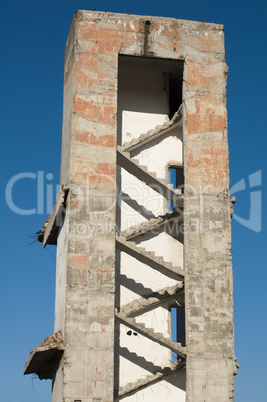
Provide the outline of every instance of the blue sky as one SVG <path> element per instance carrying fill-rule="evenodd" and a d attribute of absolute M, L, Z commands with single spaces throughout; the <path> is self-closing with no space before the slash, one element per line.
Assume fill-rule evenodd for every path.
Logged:
<path fill-rule="evenodd" d="M 14 1 L 3 0 L 1 4 L 0 26 L 2 43 L 1 84 L 1 197 L 2 223 L 1 227 L 2 267 L 0 289 L 1 343 L 0 392 L 2 401 L 9 402 L 50 402 L 51 382 L 22 375 L 24 362 L 28 360 L 29 351 L 42 342 L 45 337 L 53 332 L 55 272 L 55 247 L 51 246 L 44 250 L 38 242 L 28 246 L 33 240 L 29 237 L 41 228 L 49 212 L 49 201 L 44 200 L 44 210 L 42 214 L 42 200 L 37 197 L 37 173 L 44 180 L 45 196 L 56 196 L 56 186 L 59 182 L 62 112 L 64 48 L 73 14 L 79 9 L 84 9 L 161 16 L 225 24 L 226 60 L 229 67 L 227 102 L 229 127 L 230 169 L 231 186 L 237 185 L 236 217 L 242 219 L 241 223 L 234 219 L 232 227 L 233 270 L 234 275 L 235 350 L 240 366 L 239 374 L 236 378 L 235 400 L 239 402 L 260 402 L 267 401 L 265 386 L 267 350 L 266 333 L 266 286 L 267 280 L 265 250 L 266 232 L 266 217 L 264 208 L 266 193 L 266 100 L 267 62 L 266 41 L 267 37 L 266 18 L 267 5 L 258 0 L 253 2 L 236 0 L 171 2 L 167 4 L 158 0 L 150 3 L 138 0 L 125 2 L 89 1 Z M 31 176 L 16 183 L 13 194 L 14 204 L 23 209 L 39 208 L 39 213 L 20 215 L 8 208 L 5 198 L 5 189 L 12 176 L 27 171 Z"/>

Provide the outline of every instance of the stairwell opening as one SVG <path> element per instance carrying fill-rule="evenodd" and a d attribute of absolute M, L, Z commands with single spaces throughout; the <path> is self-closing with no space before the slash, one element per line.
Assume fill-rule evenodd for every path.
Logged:
<path fill-rule="evenodd" d="M 128 140 L 149 130 L 159 124 L 164 123 L 166 117 L 171 119 L 182 103 L 182 89 L 184 62 L 181 60 L 176 60 L 152 58 L 119 55 L 118 66 L 118 112 L 117 116 L 118 144 L 121 145 L 124 140 Z M 128 127 L 131 126 L 131 131 Z"/>
<path fill-rule="evenodd" d="M 152 376 L 158 372 L 170 368 L 171 350 L 175 350 L 183 356 L 183 349 L 179 343 L 172 344 L 170 330 L 169 309 L 170 297 L 173 288 L 182 284 L 182 277 L 177 276 L 178 269 L 183 269 L 183 245 L 176 237 L 169 234 L 165 226 L 150 226 L 151 220 L 166 214 L 166 201 L 177 202 L 177 193 L 169 183 L 167 166 L 178 170 L 183 164 L 183 143 L 182 112 L 178 110 L 182 103 L 182 91 L 183 61 L 120 55 L 118 62 L 117 147 L 117 197 L 116 223 L 117 227 L 116 254 L 116 329 L 115 350 L 119 351 L 115 357 L 115 389 L 119 394 L 131 384 L 137 384 L 143 376 L 153 382 Z M 181 391 L 174 385 L 173 392 L 184 392 L 185 386 L 184 370 L 177 374 L 181 380 Z M 138 305 L 138 314 L 134 312 Z M 178 171 L 175 177 L 180 177 Z"/>

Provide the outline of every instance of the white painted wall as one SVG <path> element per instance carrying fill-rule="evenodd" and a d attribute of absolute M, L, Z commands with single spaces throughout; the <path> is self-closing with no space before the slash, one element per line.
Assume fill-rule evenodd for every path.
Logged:
<path fill-rule="evenodd" d="M 167 92 L 163 86 L 162 63 L 156 61 L 148 66 L 146 62 L 142 64 L 139 58 L 136 64 L 131 60 L 125 61 L 119 71 L 119 90 L 118 113 L 118 135 L 122 144 L 136 138 L 168 120 L 168 105 Z M 122 352 L 120 358 L 120 387 L 150 375 L 156 367 L 165 367 L 171 363 L 171 352 L 167 349 L 141 335 L 126 335 L 130 329 L 120 324 L 120 345 Z M 168 137 L 151 143 L 134 156 L 140 164 L 146 166 L 149 171 L 156 173 L 157 177 L 168 181 L 168 166 L 183 163 L 182 127 L 170 131 Z M 159 290 L 166 287 L 175 285 L 176 281 L 156 271 L 125 253 L 120 252 L 120 273 L 146 288 L 145 293 Z M 167 210 L 167 203 L 164 198 L 122 168 L 120 182 L 122 192 L 127 194 L 156 216 L 165 214 Z M 172 380 L 168 378 L 144 389 L 124 399 L 131 401 L 139 401 L 143 400 L 156 402 L 169 401 L 185 401 L 185 370 L 176 374 Z M 177 266 L 183 267 L 183 245 L 164 232 L 152 238 L 146 236 L 139 238 L 138 246 L 143 247 Z M 170 317 L 169 306 L 165 304 L 141 315 L 136 318 L 137 322 L 144 323 L 147 327 L 163 334 L 165 338 L 170 338 Z M 122 231 L 147 219 L 124 201 L 121 201 L 120 218 Z M 141 297 L 134 288 L 130 288 L 120 285 L 120 305 L 122 306 Z"/>

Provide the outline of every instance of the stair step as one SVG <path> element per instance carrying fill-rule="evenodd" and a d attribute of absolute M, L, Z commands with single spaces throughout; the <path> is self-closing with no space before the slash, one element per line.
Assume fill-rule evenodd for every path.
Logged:
<path fill-rule="evenodd" d="M 146 328 L 144 323 L 138 323 L 139 328 L 145 329 Z M 135 323 L 136 323 L 136 322 L 135 321 Z"/>
<path fill-rule="evenodd" d="M 136 246 L 135 242 L 127 242 L 126 238 L 120 237 L 116 237 L 116 247 L 122 251 L 123 251 L 147 265 L 171 278 L 178 280 L 183 280 L 184 275 L 184 271 L 179 267 L 174 267 L 170 262 L 166 263 L 163 259 L 163 263 L 153 252 L 147 252 L 146 250 Z"/>

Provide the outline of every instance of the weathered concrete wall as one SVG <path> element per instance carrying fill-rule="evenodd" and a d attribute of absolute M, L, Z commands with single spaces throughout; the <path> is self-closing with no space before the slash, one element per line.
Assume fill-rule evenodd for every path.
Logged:
<path fill-rule="evenodd" d="M 186 60 L 184 94 L 186 117 L 184 124 L 185 162 L 185 179 L 188 190 L 185 200 L 185 259 L 186 281 L 187 331 L 187 401 L 226 401 L 233 398 L 233 375 L 234 369 L 233 330 L 232 269 L 230 251 L 231 235 L 230 231 L 229 186 L 226 104 L 226 78 L 228 70 L 224 58 L 224 38 L 222 26 L 215 26 L 206 31 L 201 25 L 196 25 L 196 30 L 188 30 L 187 40 L 189 53 Z"/>
<path fill-rule="evenodd" d="M 63 221 L 58 235 L 57 242 L 57 254 L 56 277 L 56 286 L 55 309 L 55 313 L 54 332 L 61 331 L 64 340 L 65 334 L 65 321 L 66 299 L 66 285 L 67 265 L 68 247 L 67 249 L 68 241 L 68 221 L 69 223 L 68 211 L 66 211 L 67 215 Z M 52 384 L 52 402 L 63 401 L 63 393 L 64 371 L 64 357 L 60 362 L 58 367 L 54 378 Z"/>
<path fill-rule="evenodd" d="M 90 34 L 89 22 L 81 12 L 74 17 L 65 52 L 64 110 L 61 175 L 61 182 L 69 185 L 70 189 L 67 201 L 67 214 L 64 225 L 67 225 L 67 232 L 63 248 L 67 251 L 65 292 L 64 333 L 65 351 L 63 361 L 63 375 L 56 377 L 54 383 L 55 395 L 54 400 L 59 402 L 58 395 L 62 394 L 63 402 L 103 400 L 113 400 L 114 320 L 114 269 L 115 247 L 115 205 L 116 121 L 117 84 L 116 77 L 112 75 L 116 68 L 116 62 L 109 75 L 105 57 L 104 41 L 102 50 L 90 48 L 90 43 L 87 39 Z M 56 324 L 64 319 L 57 314 Z M 59 256 L 58 269 L 62 266 Z M 60 308 L 57 304 L 56 312 L 60 313 Z M 95 34 L 92 42 L 96 43 Z"/>
<path fill-rule="evenodd" d="M 61 183 L 70 186 L 67 204 L 68 213 L 67 230 L 64 247 L 67 251 L 66 270 L 66 289 L 65 320 L 57 316 L 58 322 L 64 322 L 64 340 L 66 347 L 61 367 L 63 376 L 57 375 L 53 386 L 64 402 L 101 400 L 111 402 L 114 398 L 114 303 L 115 281 L 115 209 L 116 133 L 118 54 L 126 55 L 165 58 L 185 61 L 183 90 L 184 120 L 183 132 L 185 181 L 193 189 L 185 194 L 185 249 L 187 340 L 187 401 L 226 401 L 232 398 L 234 362 L 233 357 L 232 278 L 230 254 L 230 222 L 228 184 L 228 156 L 226 127 L 225 88 L 227 69 L 224 58 L 223 26 L 172 19 L 95 12 L 79 11 L 74 17 L 65 53 L 64 106 L 61 176 Z"/>

